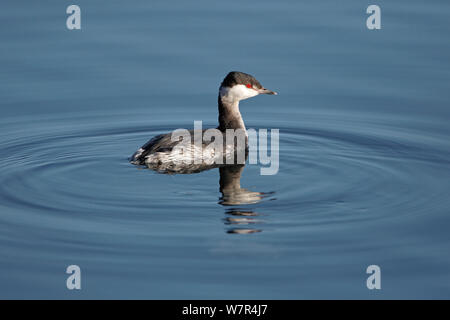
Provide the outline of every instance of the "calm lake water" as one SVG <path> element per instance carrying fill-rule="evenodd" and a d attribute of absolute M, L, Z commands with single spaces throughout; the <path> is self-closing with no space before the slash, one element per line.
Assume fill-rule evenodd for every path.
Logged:
<path fill-rule="evenodd" d="M 213 299 L 384 298 L 450 298 L 450 85 L 450 1 L 373 1 L 382 8 L 382 30 L 370 31 L 365 26 L 367 1 L 344 1 L 301 2 L 297 1 L 219 2 L 203 1 L 75 1 L 82 9 L 82 31 L 69 31 L 66 27 L 66 7 L 72 3 L 59 1 L 25 2 L 5 1 L 0 12 L 0 113 L 0 298 L 209 298 Z M 253 74 L 266 87 L 280 92 L 278 96 L 260 96 L 241 103 L 241 111 L 248 128 L 280 128 L 280 169 L 277 175 L 261 176 L 259 165 L 248 165 L 235 178 L 245 198 L 255 201 L 227 201 L 219 189 L 220 170 L 215 169 L 192 175 L 165 175 L 131 165 L 126 159 L 152 136 L 178 128 L 193 128 L 193 120 L 203 120 L 205 127 L 217 125 L 217 89 L 224 76 L 233 69 Z M 66 289 L 66 266 L 79 265 L 82 271 L 82 291 Z M 382 290 L 368 290 L 366 269 L 370 264 L 382 267 Z"/>

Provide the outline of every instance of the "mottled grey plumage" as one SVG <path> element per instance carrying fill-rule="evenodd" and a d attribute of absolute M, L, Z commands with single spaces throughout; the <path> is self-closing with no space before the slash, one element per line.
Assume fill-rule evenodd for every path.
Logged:
<path fill-rule="evenodd" d="M 137 151 L 133 155 L 129 160 L 134 164 L 141 164 L 139 165 L 145 164 L 145 159 L 149 154 L 167 152 L 171 152 L 173 149 L 180 141 L 172 141 L 171 136 L 172 136 L 172 132 L 170 133 L 157 135 L 150 140 Z M 194 130 L 189 130 L 191 138 L 191 143 L 194 144 Z M 201 141 L 202 147 L 206 147 L 207 143 Z M 204 132 L 208 129 L 205 129 L 201 132 L 203 137 Z"/>

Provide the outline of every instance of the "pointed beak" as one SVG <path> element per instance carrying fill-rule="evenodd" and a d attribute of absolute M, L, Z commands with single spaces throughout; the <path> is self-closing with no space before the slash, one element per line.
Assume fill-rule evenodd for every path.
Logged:
<path fill-rule="evenodd" d="M 258 92 L 261 94 L 278 95 L 276 94 L 278 93 L 265 88 L 260 88 L 262 89 L 258 89 Z"/>

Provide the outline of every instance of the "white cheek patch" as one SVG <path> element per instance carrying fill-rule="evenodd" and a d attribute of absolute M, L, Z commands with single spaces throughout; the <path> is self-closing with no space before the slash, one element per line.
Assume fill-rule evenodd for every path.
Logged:
<path fill-rule="evenodd" d="M 259 92 L 253 89 L 245 87 L 247 86 L 240 84 L 239 85 L 235 85 L 232 87 L 221 87 L 220 90 L 220 94 L 223 99 L 228 100 L 232 102 L 241 100 L 253 97 L 259 94 Z"/>

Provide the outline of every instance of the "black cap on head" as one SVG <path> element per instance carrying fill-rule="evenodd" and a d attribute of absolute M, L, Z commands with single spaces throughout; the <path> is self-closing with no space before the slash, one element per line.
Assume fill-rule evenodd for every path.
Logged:
<path fill-rule="evenodd" d="M 235 85 L 240 84 L 245 85 L 250 84 L 254 87 L 259 89 L 263 88 L 259 81 L 257 80 L 251 75 L 241 72 L 236 71 L 232 71 L 225 77 L 221 85 L 221 87 L 232 87 Z"/>

